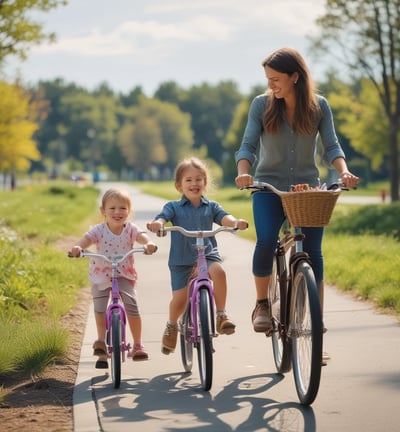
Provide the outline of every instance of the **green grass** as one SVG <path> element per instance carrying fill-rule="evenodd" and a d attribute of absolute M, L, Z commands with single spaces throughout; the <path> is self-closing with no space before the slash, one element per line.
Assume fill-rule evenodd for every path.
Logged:
<path fill-rule="evenodd" d="M 88 209 L 92 214 L 96 208 L 96 199 L 98 192 L 94 187 L 80 188 L 73 185 L 60 183 L 47 186 L 30 186 L 10 192 L 0 192 L 0 227 L 13 230 L 18 232 L 18 237 L 27 240 L 37 240 L 42 243 L 50 243 L 58 239 L 63 235 L 80 234 L 87 226 Z"/>
<path fill-rule="evenodd" d="M 400 203 L 395 203 L 391 205 L 370 205 L 366 206 L 337 204 L 324 237 L 323 250 L 325 261 L 325 279 L 327 283 L 336 285 L 340 290 L 349 291 L 362 298 L 374 301 L 377 306 L 400 316 L 400 276 L 399 231 L 398 216 L 400 212 Z M 250 197 L 248 192 L 239 190 L 233 187 L 226 187 L 211 191 L 207 196 L 220 202 L 226 210 L 230 211 L 235 217 L 248 219 L 250 225 L 249 229 L 239 235 L 254 241 L 256 237 L 253 222 Z M 168 199 L 178 199 L 179 195 L 171 182 L 155 183 L 146 182 L 134 184 L 146 193 Z M 387 184 L 371 185 L 366 190 L 360 189 L 345 193 L 357 195 L 372 195 L 378 193 Z"/>
<path fill-rule="evenodd" d="M 78 290 L 87 284 L 87 263 L 68 259 L 66 253 L 70 246 L 69 236 L 81 236 L 89 224 L 95 221 L 98 215 L 97 204 L 98 190 L 90 187 L 81 189 L 66 183 L 53 183 L 55 184 L 30 187 L 0 192 L 0 247 L 2 258 L 0 262 L 0 348 L 0 377 L 12 373 L 34 376 L 42 373 L 48 365 L 64 356 L 68 345 L 68 335 L 60 324 L 60 318 L 76 305 Z"/>

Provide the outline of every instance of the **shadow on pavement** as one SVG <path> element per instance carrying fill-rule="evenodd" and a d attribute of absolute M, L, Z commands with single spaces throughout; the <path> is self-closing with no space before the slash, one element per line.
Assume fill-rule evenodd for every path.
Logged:
<path fill-rule="evenodd" d="M 256 430 L 278 431 L 279 430 L 316 432 L 316 423 L 314 413 L 311 407 L 304 407 L 294 402 L 281 403 L 268 397 L 265 393 L 284 378 L 276 374 L 264 374 L 247 376 L 232 381 L 213 397 L 209 392 L 205 392 L 198 387 L 198 382 L 191 378 L 191 374 L 182 373 L 159 375 L 150 380 L 146 379 L 125 380 L 120 387 L 123 393 L 101 400 L 101 388 L 96 389 L 97 405 L 101 407 L 103 418 L 112 418 L 114 422 L 143 422 L 144 427 L 148 420 L 167 418 L 178 420 L 176 429 L 169 422 L 167 427 L 163 428 L 164 432 L 182 430 L 182 419 L 184 419 L 185 431 L 219 432 L 228 431 L 235 431 L 246 432 Z M 128 406 L 126 400 L 128 394 L 129 401 Z M 241 424 L 234 424 L 237 420 Z"/>

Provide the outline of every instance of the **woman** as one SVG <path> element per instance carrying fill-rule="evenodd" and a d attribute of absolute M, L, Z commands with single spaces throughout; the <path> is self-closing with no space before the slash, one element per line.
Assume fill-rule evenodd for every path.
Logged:
<path fill-rule="evenodd" d="M 243 188 L 253 183 L 253 177 L 249 172 L 251 167 L 255 166 L 254 180 L 267 182 L 281 190 L 289 191 L 292 184 L 307 183 L 312 187 L 320 186 L 319 175 L 315 160 L 317 137 L 320 136 L 323 144 L 325 161 L 336 169 L 342 182 L 348 187 L 354 187 L 360 179 L 349 172 L 343 151 L 337 139 L 330 108 L 326 99 L 316 94 L 316 90 L 308 68 L 303 58 L 296 50 L 289 48 L 281 48 L 269 55 L 262 64 L 268 81 L 268 89 L 265 93 L 254 98 L 250 107 L 247 123 L 241 145 L 235 156 L 237 164 L 238 174 L 235 180 L 238 187 Z M 268 300 L 268 288 L 272 269 L 273 257 L 280 228 L 285 218 L 280 197 L 271 192 L 259 191 L 252 195 L 253 211 L 257 240 L 253 258 L 253 272 L 256 289 L 256 305 L 252 315 L 254 331 L 270 334 L 272 327 L 270 307 Z M 322 310 L 323 304 L 323 259 L 321 246 L 324 227 L 302 228 L 305 235 L 304 249 L 310 256 L 318 287 Z"/>

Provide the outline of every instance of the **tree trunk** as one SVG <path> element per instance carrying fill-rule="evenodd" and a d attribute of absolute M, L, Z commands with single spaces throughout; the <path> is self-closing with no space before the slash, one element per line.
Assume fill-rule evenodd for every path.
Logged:
<path fill-rule="evenodd" d="M 399 201 L 399 160 L 398 143 L 399 121 L 397 117 L 392 117 L 390 120 L 389 144 L 390 148 L 390 180 L 391 200 L 392 202 Z"/>

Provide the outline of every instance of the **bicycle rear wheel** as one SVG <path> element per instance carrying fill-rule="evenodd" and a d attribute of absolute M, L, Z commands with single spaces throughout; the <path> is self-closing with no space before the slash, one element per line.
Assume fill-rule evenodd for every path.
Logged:
<path fill-rule="evenodd" d="M 190 341 L 193 333 L 193 328 L 190 309 L 191 305 L 189 304 L 182 318 L 181 326 L 180 341 L 181 353 L 181 357 L 185 372 L 191 372 L 193 364 L 193 343 Z"/>
<path fill-rule="evenodd" d="M 273 331 L 271 335 L 275 365 L 278 373 L 285 373 L 291 370 L 292 354 L 291 341 L 288 337 L 287 332 L 288 293 L 287 286 L 287 272 L 284 255 L 275 255 L 273 263 L 273 267 L 270 282 L 269 291 L 269 299 L 271 307 L 271 313 L 273 325 Z"/>
<path fill-rule="evenodd" d="M 112 312 L 111 325 L 111 335 L 110 339 L 112 347 L 111 356 L 111 370 L 112 380 L 114 388 L 119 388 L 121 379 L 121 319 L 119 311 L 115 308 Z"/>
<path fill-rule="evenodd" d="M 294 279 L 293 288 L 293 293 L 290 327 L 290 335 L 292 338 L 293 362 L 293 370 L 297 393 L 300 401 L 304 405 L 310 405 L 316 398 L 319 388 L 321 374 L 322 358 L 322 329 L 323 329 L 321 312 L 316 282 L 312 269 L 309 263 L 305 261 L 301 261 L 297 267 Z"/>
<path fill-rule="evenodd" d="M 212 384 L 213 368 L 213 358 L 212 337 L 210 333 L 211 313 L 209 290 L 205 287 L 199 289 L 199 305 L 198 309 L 199 327 L 199 342 L 197 346 L 198 352 L 198 358 L 200 378 L 203 389 L 207 391 L 211 388 Z"/>

